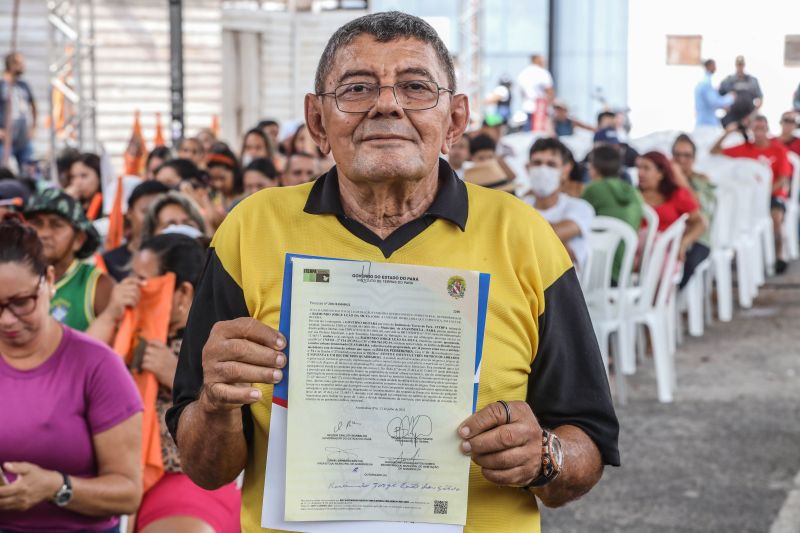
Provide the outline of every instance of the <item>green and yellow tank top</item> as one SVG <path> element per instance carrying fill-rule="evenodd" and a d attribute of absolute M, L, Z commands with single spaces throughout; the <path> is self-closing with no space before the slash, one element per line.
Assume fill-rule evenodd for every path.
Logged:
<path fill-rule="evenodd" d="M 56 282 L 56 293 L 51 301 L 50 310 L 52 316 L 61 323 L 79 331 L 85 331 L 95 318 L 94 304 L 97 282 L 102 273 L 93 265 L 78 260 L 74 260 L 62 278 Z"/>

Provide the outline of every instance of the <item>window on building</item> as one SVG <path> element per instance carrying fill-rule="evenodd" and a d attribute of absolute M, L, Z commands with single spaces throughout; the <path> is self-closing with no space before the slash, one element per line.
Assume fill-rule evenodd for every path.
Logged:
<path fill-rule="evenodd" d="M 785 45 L 784 60 L 785 66 L 800 66 L 800 35 L 786 35 L 785 40 Z"/>
<path fill-rule="evenodd" d="M 667 65 L 699 65 L 701 61 L 702 36 L 696 35 L 667 35 Z"/>

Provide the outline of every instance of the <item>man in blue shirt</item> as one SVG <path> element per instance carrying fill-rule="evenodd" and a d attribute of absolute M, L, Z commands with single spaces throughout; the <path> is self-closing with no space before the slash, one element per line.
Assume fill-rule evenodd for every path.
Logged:
<path fill-rule="evenodd" d="M 695 88 L 696 126 L 720 126 L 720 121 L 716 114 L 716 110 L 729 107 L 733 102 L 735 97 L 735 93 L 731 92 L 723 96 L 714 87 L 712 83 L 712 77 L 716 70 L 715 60 L 709 59 L 703 63 L 705 71 L 703 79 L 699 82 Z"/>

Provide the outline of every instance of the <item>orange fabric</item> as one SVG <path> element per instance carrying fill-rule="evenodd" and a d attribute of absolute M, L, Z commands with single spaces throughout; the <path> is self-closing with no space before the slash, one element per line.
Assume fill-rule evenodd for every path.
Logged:
<path fill-rule="evenodd" d="M 165 139 L 163 135 L 161 124 L 161 114 L 157 112 L 155 115 L 156 117 L 155 133 L 154 140 L 154 146 L 156 147 L 165 146 L 166 144 Z"/>
<path fill-rule="evenodd" d="M 218 137 L 220 132 L 220 126 L 219 119 L 218 115 L 214 114 L 213 116 L 212 114 L 212 121 L 211 128 L 210 128 L 216 137 Z"/>
<path fill-rule="evenodd" d="M 125 171 L 126 175 L 143 176 L 146 157 L 146 149 L 141 127 L 139 110 L 135 114 L 132 132 L 129 142 L 124 155 Z"/>
<path fill-rule="evenodd" d="M 96 220 L 101 213 L 102 210 L 103 200 L 102 194 L 98 192 L 94 194 L 85 213 L 88 220 L 92 221 Z"/>
<path fill-rule="evenodd" d="M 122 244 L 124 228 L 124 222 L 122 210 L 123 208 L 123 198 L 124 194 L 122 176 L 118 176 L 117 181 L 114 199 L 109 217 L 108 235 L 106 236 L 105 249 L 110 250 L 117 248 Z"/>
<path fill-rule="evenodd" d="M 162 276 L 150 279 L 142 286 L 140 299 L 137 307 L 127 309 L 114 341 L 113 348 L 130 365 L 140 337 L 147 341 L 158 341 L 166 343 L 175 281 L 174 272 Z M 145 493 L 163 476 L 164 471 L 158 415 L 156 411 L 156 401 L 159 385 L 154 375 L 147 371 L 133 371 L 132 375 L 141 395 L 144 404 L 142 442 L 142 457 L 144 469 L 143 483 Z"/>
<path fill-rule="evenodd" d="M 108 274 L 108 269 L 106 264 L 101 254 L 99 252 L 94 254 L 94 265 L 96 269 L 105 274 Z"/>

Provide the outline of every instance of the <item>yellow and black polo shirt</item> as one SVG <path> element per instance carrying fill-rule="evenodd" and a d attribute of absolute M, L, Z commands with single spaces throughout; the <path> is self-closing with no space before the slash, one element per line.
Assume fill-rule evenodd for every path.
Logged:
<path fill-rule="evenodd" d="M 341 205 L 336 167 L 315 182 L 295 187 L 266 189 L 244 200 L 230 213 L 216 233 L 188 321 L 174 386 L 174 405 L 166 417 L 174 436 L 182 409 L 196 399 L 202 385 L 202 350 L 214 322 L 250 315 L 278 329 L 285 253 L 467 269 L 490 273 L 491 280 L 477 409 L 499 400 L 527 400 L 543 427 L 578 426 L 597 444 L 605 464 L 619 465 L 617 439 L 619 430 L 602 361 L 579 283 L 568 255 L 549 224 L 531 208 L 509 194 L 462 183 L 444 161 L 439 161 L 440 188 L 428 212 L 382 239 L 356 221 L 346 217 Z M 478 467 L 471 465 L 467 532 L 539 532 L 539 518 L 535 497 L 518 489 L 496 486 L 483 478 Z M 262 531 L 260 525 L 272 386 L 257 385 L 264 392 L 262 402 L 241 409 L 249 453 L 243 489 L 242 526 L 245 532 Z"/>

